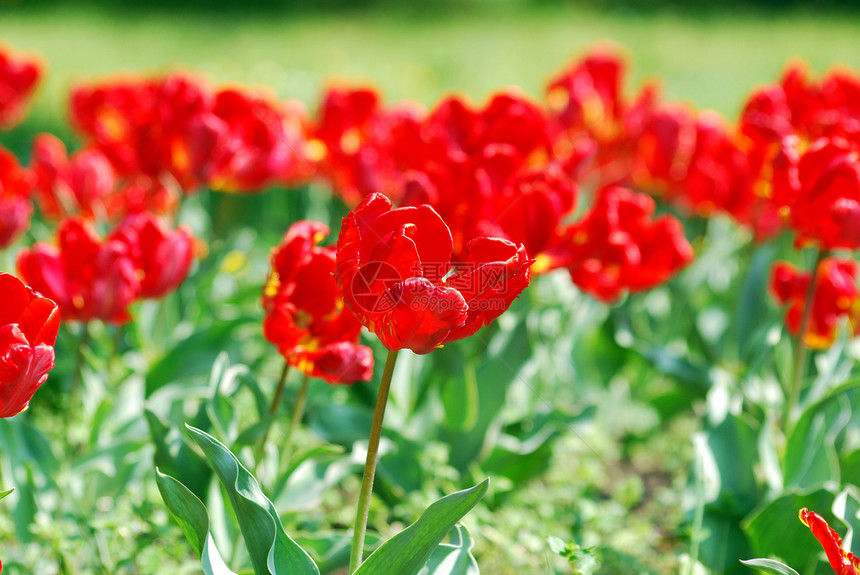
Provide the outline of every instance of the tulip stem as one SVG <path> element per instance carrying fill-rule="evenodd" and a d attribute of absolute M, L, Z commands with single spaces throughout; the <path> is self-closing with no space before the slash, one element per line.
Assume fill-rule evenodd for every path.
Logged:
<path fill-rule="evenodd" d="M 792 414 L 798 402 L 800 393 L 806 370 L 808 348 L 805 342 L 805 338 L 812 316 L 818 271 L 822 261 L 826 256 L 826 251 L 816 247 L 816 253 L 809 286 L 807 292 L 798 335 L 795 342 L 794 360 L 784 415 L 786 436 L 788 436 L 793 426 Z"/>
<path fill-rule="evenodd" d="M 309 376 L 305 374 L 300 385 L 293 408 L 290 425 L 284 440 L 282 459 L 287 466 L 289 466 L 293 450 L 293 438 L 303 416 L 310 380 Z"/>
<path fill-rule="evenodd" d="M 254 462 L 258 465 L 263 455 L 270 430 L 272 421 L 277 412 L 282 399 L 286 382 L 290 369 L 289 363 L 285 362 L 284 366 L 268 411 L 267 418 L 267 422 L 262 435 L 258 442 L 254 451 Z"/>
<path fill-rule="evenodd" d="M 77 345 L 75 357 L 75 367 L 71 387 L 69 393 L 69 397 L 73 408 L 77 408 L 78 398 L 81 392 L 80 388 L 83 380 L 83 372 L 85 359 L 84 356 L 84 349 L 89 346 L 90 336 L 88 324 L 84 322 L 81 326 L 81 330 Z"/>
<path fill-rule="evenodd" d="M 378 450 L 382 432 L 384 415 L 388 399 L 393 372 L 399 350 L 389 350 L 378 394 L 369 441 L 356 518 L 353 535 L 349 567 L 349 575 L 353 574 L 362 562 L 366 530 L 369 515 L 370 501 L 378 458 Z"/>

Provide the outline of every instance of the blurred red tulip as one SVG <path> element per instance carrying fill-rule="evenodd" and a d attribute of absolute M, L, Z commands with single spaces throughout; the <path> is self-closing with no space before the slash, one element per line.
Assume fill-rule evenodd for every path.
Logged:
<path fill-rule="evenodd" d="M 255 191 L 276 183 L 295 183 L 309 176 L 299 152 L 304 146 L 304 110 L 291 102 L 284 106 L 236 87 L 214 91 L 198 79 L 180 73 L 162 77 L 120 80 L 75 88 L 70 101 L 70 114 L 73 124 L 107 156 L 121 175 L 127 177 L 148 176 L 166 185 L 173 181 L 189 194 L 201 186 L 227 191 Z"/>
<path fill-rule="evenodd" d="M 844 248 L 852 250 L 860 248 L 860 148 L 840 138 L 823 138 L 813 143 L 800 159 L 798 169 L 800 188 L 797 200 L 791 208 L 791 225 L 799 233 L 798 244 L 815 242 L 824 250 Z"/>
<path fill-rule="evenodd" d="M 78 150 L 69 157 L 64 144 L 56 137 L 50 134 L 40 134 L 33 140 L 31 168 L 36 175 L 36 198 L 43 213 L 47 216 L 55 218 L 78 214 L 90 216 L 104 212 L 104 202 L 117 183 L 117 178 L 110 162 L 100 150 L 92 148 Z"/>
<path fill-rule="evenodd" d="M 23 119 L 28 103 L 34 92 L 42 73 L 41 66 L 37 61 L 0 46 L 0 129 L 8 129 L 13 127 Z"/>
<path fill-rule="evenodd" d="M 139 213 L 128 217 L 110 234 L 110 240 L 117 240 L 125 243 L 129 254 L 134 263 L 140 282 L 139 298 L 161 298 L 178 287 L 188 275 L 194 257 L 194 241 L 190 230 L 184 226 L 172 231 L 167 229 L 160 219 L 148 213 Z"/>
<path fill-rule="evenodd" d="M 31 173 L 20 166 L 15 156 L 0 146 L 0 250 L 7 247 L 29 228 L 33 207 L 30 195 L 34 179 Z"/>
<path fill-rule="evenodd" d="M 625 291 L 634 292 L 652 288 L 666 281 L 694 259 L 694 254 L 684 235 L 680 222 L 669 214 L 653 218 L 655 203 L 649 196 L 619 187 L 601 189 L 592 207 L 584 216 L 565 230 L 564 239 L 551 250 L 550 256 L 569 269 L 572 279 L 582 290 L 604 301 L 613 301 Z"/>
<path fill-rule="evenodd" d="M 0 417 L 11 417 L 26 409 L 32 396 L 48 377 L 48 371 L 54 367 L 54 345 L 57 336 L 60 318 L 57 304 L 39 294 L 11 274 L 0 273 L 0 295 L 4 303 L 0 310 Z"/>
<path fill-rule="evenodd" d="M 816 281 L 809 325 L 803 341 L 807 346 L 814 349 L 823 349 L 829 347 L 836 338 L 839 321 L 847 316 L 854 324 L 860 316 L 857 309 L 859 292 L 855 282 L 859 266 L 853 259 L 827 258 L 821 262 L 816 274 Z M 786 262 L 777 262 L 773 268 L 770 287 L 778 303 L 789 306 L 786 316 L 786 323 L 790 332 L 796 336 L 800 331 L 812 274 L 808 272 L 801 272 Z"/>
<path fill-rule="evenodd" d="M 18 257 L 18 271 L 28 284 L 57 302 L 65 320 L 89 321 L 95 319 L 115 324 L 122 324 L 130 319 L 128 308 L 140 293 L 141 286 L 138 271 L 128 245 L 112 237 L 102 242 L 89 223 L 79 218 L 71 218 L 61 222 L 57 231 L 58 247 L 38 242 L 32 249 L 22 251 Z"/>
<path fill-rule="evenodd" d="M 373 358 L 371 348 L 357 344 L 362 326 L 349 310 L 345 309 L 332 274 L 335 268 L 335 249 L 316 245 L 330 233 L 328 227 L 318 222 L 301 221 L 292 225 L 285 234 L 278 248 L 272 251 L 272 268 L 263 295 L 263 305 L 266 315 L 263 326 L 265 338 L 275 345 L 288 363 L 308 375 L 322 378 L 331 383 L 350 383 L 371 379 L 373 372 Z"/>
<path fill-rule="evenodd" d="M 823 547 L 831 567 L 837 575 L 860 575 L 860 558 L 842 548 L 842 538 L 827 523 L 821 516 L 804 508 L 799 511 L 799 518 L 803 524 L 809 527 L 815 537 Z"/>

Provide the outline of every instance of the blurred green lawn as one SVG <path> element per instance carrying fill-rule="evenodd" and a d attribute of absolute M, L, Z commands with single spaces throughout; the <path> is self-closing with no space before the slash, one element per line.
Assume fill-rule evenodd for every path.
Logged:
<path fill-rule="evenodd" d="M 378 11 L 306 14 L 296 17 L 265 15 L 192 16 L 185 13 L 135 14 L 124 17 L 68 7 L 36 12 L 0 8 L 0 39 L 19 49 L 40 52 L 50 65 L 50 75 L 37 103 L 34 124 L 54 124 L 63 117 L 67 89 L 74 81 L 120 72 L 148 72 L 184 67 L 204 72 L 219 82 L 241 82 L 271 86 L 281 97 L 294 97 L 312 105 L 325 82 L 335 79 L 368 81 L 380 87 L 390 100 L 413 99 L 428 105 L 449 91 L 466 92 L 478 101 L 500 86 L 518 85 L 528 94 L 539 95 L 548 77 L 594 42 L 608 40 L 624 46 L 634 63 L 634 81 L 655 75 L 663 80 L 668 96 L 734 116 L 746 94 L 757 85 L 776 79 L 787 59 L 801 56 L 820 72 L 836 62 L 860 68 L 860 15 L 818 15 L 794 12 L 699 15 L 604 13 L 558 5 L 529 11 L 508 8 L 428 11 L 422 14 Z"/>

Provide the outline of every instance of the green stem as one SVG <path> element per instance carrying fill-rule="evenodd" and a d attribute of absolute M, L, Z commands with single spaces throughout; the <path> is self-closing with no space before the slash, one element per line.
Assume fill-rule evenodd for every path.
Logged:
<path fill-rule="evenodd" d="M 349 567 L 349 575 L 353 574 L 358 568 L 362 561 L 367 523 L 369 515 L 370 501 L 378 458 L 378 449 L 382 432 L 384 415 L 388 399 L 394 367 L 399 350 L 390 350 L 386 362 L 376 404 L 368 447 L 365 467 L 362 482 L 352 542 Z"/>
<path fill-rule="evenodd" d="M 805 336 L 810 324 L 812 314 L 818 269 L 822 261 L 826 256 L 826 251 L 816 248 L 816 254 L 809 286 L 807 292 L 799 332 L 795 344 L 794 363 L 784 413 L 786 436 L 789 434 L 793 425 L 792 414 L 798 402 L 800 393 L 806 370 L 808 348 L 805 343 Z"/>
<path fill-rule="evenodd" d="M 259 464 L 265 449 L 266 442 L 271 429 L 271 424 L 274 417 L 277 412 L 283 397 L 283 393 L 290 368 L 289 364 L 285 362 L 284 366 L 268 411 L 267 423 L 262 436 L 258 442 L 254 451 L 254 460 L 256 464 Z"/>
<path fill-rule="evenodd" d="M 289 466 L 293 450 L 293 439 L 295 432 L 299 426 L 303 416 L 310 380 L 309 376 L 305 374 L 302 380 L 295 402 L 292 413 L 290 426 L 284 439 L 283 452 L 282 458 L 285 464 Z"/>
<path fill-rule="evenodd" d="M 75 361 L 75 369 L 73 374 L 73 378 L 69 394 L 70 402 L 73 409 L 78 407 L 78 400 L 81 392 L 80 388 L 82 384 L 84 364 L 84 349 L 89 346 L 90 336 L 88 324 L 85 322 L 81 324 L 81 331 L 76 350 Z"/>

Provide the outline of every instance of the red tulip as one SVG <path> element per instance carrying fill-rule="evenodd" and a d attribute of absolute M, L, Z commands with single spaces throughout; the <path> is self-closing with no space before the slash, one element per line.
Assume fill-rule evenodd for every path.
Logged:
<path fill-rule="evenodd" d="M 121 80 L 75 89 L 70 102 L 70 115 L 74 125 L 108 156 L 121 175 L 131 177 L 142 175 L 161 180 L 167 176 L 189 194 L 203 184 L 221 190 L 238 191 L 256 190 L 276 182 L 292 182 L 305 176 L 295 151 L 303 147 L 303 110 L 294 105 L 284 107 L 238 89 L 213 90 L 200 80 L 179 73 L 160 78 Z"/>
<path fill-rule="evenodd" d="M 33 180 L 30 173 L 22 168 L 18 163 L 14 155 L 0 146 L 0 249 L 4 249 L 19 237 L 29 227 L 33 209 L 30 193 Z"/>
<path fill-rule="evenodd" d="M 39 294 L 12 275 L 0 272 L 0 295 L 4 303 L 0 310 L 0 417 L 11 417 L 26 409 L 34 393 L 47 379 L 49 370 L 54 367 L 54 344 L 57 336 L 60 318 L 57 304 Z"/>
<path fill-rule="evenodd" d="M 776 142 L 794 133 L 791 110 L 788 105 L 785 92 L 782 87 L 777 85 L 764 88 L 753 93 L 749 98 L 741 114 L 740 125 L 741 132 L 756 142 Z"/>
<path fill-rule="evenodd" d="M 84 148 L 75 152 L 69 157 L 63 143 L 53 135 L 41 134 L 34 140 L 31 168 L 36 175 L 36 197 L 42 212 L 51 217 L 60 217 L 78 214 L 91 216 L 96 213 L 104 213 L 106 197 L 113 191 L 117 181 L 116 175 L 110 161 L 100 150 Z"/>
<path fill-rule="evenodd" d="M 857 305 L 859 292 L 855 282 L 859 265 L 853 260 L 834 258 L 826 258 L 821 263 L 816 274 L 816 281 L 808 330 L 804 336 L 804 342 L 809 348 L 820 349 L 829 347 L 835 341 L 839 321 L 847 316 L 853 322 L 858 319 Z M 786 262 L 777 262 L 774 266 L 771 281 L 771 289 L 777 301 L 781 304 L 789 306 L 786 316 L 786 323 L 790 332 L 797 335 L 800 331 L 812 274 L 808 272 L 800 272 Z"/>
<path fill-rule="evenodd" d="M 124 242 L 137 270 L 137 274 L 140 279 L 140 292 L 138 298 L 161 298 L 178 287 L 188 275 L 194 257 L 194 241 L 190 230 L 185 226 L 173 231 L 167 230 L 160 219 L 148 213 L 140 213 L 127 217 L 112 233 L 109 239 Z"/>
<path fill-rule="evenodd" d="M 547 89 L 547 97 L 548 107 L 558 123 L 565 129 L 573 133 L 583 131 L 592 132 L 601 136 L 601 140 L 610 134 L 606 133 L 621 116 L 624 108 L 621 93 L 625 65 L 620 56 L 612 51 L 593 52 L 576 63 L 557 78 L 551 81 Z"/>
<path fill-rule="evenodd" d="M 87 321 L 98 319 L 115 324 L 121 324 L 131 319 L 127 309 L 140 293 L 141 286 L 137 267 L 127 244 L 114 238 L 101 241 L 88 222 L 79 218 L 70 218 L 60 223 L 58 230 L 58 247 L 39 242 L 31 249 L 22 251 L 18 258 L 18 269 L 21 276 L 34 288 L 57 302 L 65 320 Z"/>
<path fill-rule="evenodd" d="M 707 217 L 716 212 L 728 213 L 737 221 L 745 223 L 750 220 L 754 205 L 757 199 L 753 191 L 754 180 L 749 155 L 736 143 L 734 135 L 724 126 L 720 116 L 704 113 L 699 115 L 694 126 L 694 145 L 691 150 L 685 175 L 679 181 L 678 202 L 692 212 Z"/>
<path fill-rule="evenodd" d="M 506 238 L 516 243 L 522 243 L 525 247 L 526 253 L 537 258 L 557 240 L 562 220 L 575 209 L 578 188 L 559 166 L 549 165 L 520 171 L 508 186 L 493 198 L 496 223 L 499 232 Z M 532 272 L 538 273 L 533 265 Z M 547 267 L 540 271 L 548 271 Z"/>
<path fill-rule="evenodd" d="M 685 238 L 680 221 L 669 215 L 652 218 L 656 205 L 649 196 L 618 187 L 601 189 L 593 206 L 585 215 L 566 230 L 562 241 L 554 247 L 550 256 L 569 269 L 573 282 L 586 292 L 604 301 L 613 301 L 625 291 L 633 292 L 652 288 L 666 281 L 693 260 L 694 254 L 690 245 Z"/>
<path fill-rule="evenodd" d="M 791 225 L 799 234 L 798 243 L 815 242 L 823 249 L 860 249 L 860 148 L 838 138 L 832 139 L 825 138 L 815 142 L 800 159 L 798 168 L 800 187 L 798 198 L 791 209 Z"/>
<path fill-rule="evenodd" d="M 329 233 L 328 227 L 318 222 L 301 221 L 292 225 L 285 234 L 279 247 L 272 252 L 272 268 L 263 295 L 263 304 L 266 314 L 263 326 L 266 339 L 275 345 L 288 363 L 308 375 L 324 378 L 328 382 L 351 383 L 372 378 L 373 358 L 370 348 L 357 344 L 362 326 L 349 311 L 345 309 L 332 274 L 335 268 L 335 249 L 316 245 Z"/>
<path fill-rule="evenodd" d="M 395 192 L 393 181 L 396 171 L 396 155 L 409 156 L 416 144 L 400 146 L 396 142 L 401 136 L 398 124 L 405 122 L 417 124 L 419 120 L 414 112 L 383 109 L 380 97 L 374 89 L 368 88 L 353 89 L 329 88 L 324 95 L 317 114 L 318 119 L 309 129 L 307 155 L 335 192 L 349 205 L 356 205 L 369 194 L 379 192 L 391 194 Z M 420 142 L 421 135 L 409 134 Z M 403 165 L 404 171 L 409 166 Z"/>
<path fill-rule="evenodd" d="M 393 209 L 390 200 L 380 194 L 370 196 L 344 219 L 338 240 L 335 278 L 345 302 L 362 324 L 375 333 L 389 350 L 408 348 L 419 354 L 425 354 L 445 343 L 468 336 L 500 315 L 528 283 L 530 260 L 526 257 L 524 248 L 499 238 L 477 238 L 469 244 L 470 258 L 458 265 L 451 262 L 453 243 L 450 229 L 434 209 L 427 205 Z"/>
<path fill-rule="evenodd" d="M 42 73 L 41 68 L 38 62 L 4 49 L 0 46 L 0 129 L 12 128 L 24 117 L 27 104 L 31 98 Z"/>
<path fill-rule="evenodd" d="M 860 575 L 860 558 L 842 548 L 842 538 L 827 523 L 821 516 L 804 508 L 799 511 L 799 517 L 802 523 L 808 527 L 824 549 L 831 567 L 837 575 Z"/>

